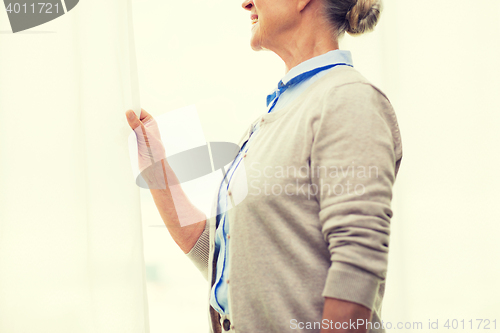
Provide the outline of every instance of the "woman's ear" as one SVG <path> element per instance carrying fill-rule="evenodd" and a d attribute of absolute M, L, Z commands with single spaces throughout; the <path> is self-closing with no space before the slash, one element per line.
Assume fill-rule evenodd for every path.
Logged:
<path fill-rule="evenodd" d="M 307 5 L 312 1 L 310 0 L 297 0 L 297 8 L 299 12 L 302 12 Z"/>

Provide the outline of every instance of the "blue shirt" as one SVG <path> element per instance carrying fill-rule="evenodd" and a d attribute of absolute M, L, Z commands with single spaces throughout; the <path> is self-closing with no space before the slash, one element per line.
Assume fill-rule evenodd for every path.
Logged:
<path fill-rule="evenodd" d="M 227 209 L 228 197 L 228 186 L 234 173 L 241 161 L 243 156 L 247 151 L 250 143 L 257 133 L 259 128 L 257 123 L 254 127 L 247 142 L 245 142 L 234 160 L 221 184 L 218 196 L 217 215 L 216 219 L 217 227 L 215 235 L 215 251 L 214 256 L 217 257 L 216 272 L 215 282 L 211 290 L 210 301 L 211 306 L 221 314 L 229 314 L 228 303 L 228 271 L 227 269 L 230 258 L 228 250 L 229 246 L 229 222 L 225 213 Z M 352 59 L 350 51 L 337 50 L 333 50 L 321 55 L 307 60 L 292 68 L 281 80 L 284 84 L 300 74 L 325 66 L 332 64 L 339 64 L 343 63 L 352 66 Z M 276 112 L 285 107 L 294 100 L 306 89 L 317 80 L 326 74 L 331 69 L 327 69 L 289 88 L 283 92 L 271 112 Z M 268 112 L 271 105 L 271 103 L 268 107 Z"/>

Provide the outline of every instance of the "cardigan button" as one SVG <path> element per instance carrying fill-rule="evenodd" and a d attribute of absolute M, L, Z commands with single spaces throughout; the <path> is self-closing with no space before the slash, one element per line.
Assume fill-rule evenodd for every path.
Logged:
<path fill-rule="evenodd" d="M 232 194 L 232 192 L 230 191 L 228 191 L 228 195 L 231 196 Z"/>
<path fill-rule="evenodd" d="M 231 328 L 231 322 L 227 319 L 226 318 L 223 322 L 223 325 L 224 331 L 229 331 Z"/>

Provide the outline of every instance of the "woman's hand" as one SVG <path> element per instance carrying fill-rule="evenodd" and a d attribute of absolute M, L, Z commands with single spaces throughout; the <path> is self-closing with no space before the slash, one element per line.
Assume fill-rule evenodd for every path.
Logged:
<path fill-rule="evenodd" d="M 328 333 L 332 332 L 341 333 L 366 333 L 372 324 L 366 324 L 372 320 L 372 311 L 364 306 L 359 304 L 343 300 L 327 297 L 325 297 L 324 309 L 323 314 L 323 319 L 322 323 L 327 323 L 328 328 L 322 327 L 321 333 Z"/>
<path fill-rule="evenodd" d="M 128 123 L 135 133 L 137 138 L 138 152 L 138 163 L 139 169 L 143 178 L 146 182 L 149 189 L 166 189 L 168 185 L 167 178 L 167 173 L 165 169 L 166 159 L 165 150 L 161 138 L 160 132 L 157 123 L 153 117 L 143 109 L 141 111 L 140 120 L 132 110 L 128 110 L 126 113 Z"/>

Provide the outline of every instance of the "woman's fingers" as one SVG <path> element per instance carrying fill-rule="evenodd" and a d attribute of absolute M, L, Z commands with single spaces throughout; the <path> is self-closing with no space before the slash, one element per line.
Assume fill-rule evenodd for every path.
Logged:
<path fill-rule="evenodd" d="M 153 117 L 143 109 L 141 108 L 140 120 L 143 124 L 144 123 L 152 119 Z"/>
<path fill-rule="evenodd" d="M 127 112 L 126 110 L 126 115 L 129 126 L 134 130 L 141 125 L 141 122 L 137 117 L 134 111 L 132 110 L 128 110 Z M 142 117 L 142 112 L 141 115 Z"/>
<path fill-rule="evenodd" d="M 143 123 L 143 124 L 153 119 L 153 117 L 143 109 L 141 109 L 140 119 L 138 118 L 133 110 L 130 110 L 126 111 L 127 120 L 129 124 L 130 127 L 134 130 Z"/>

